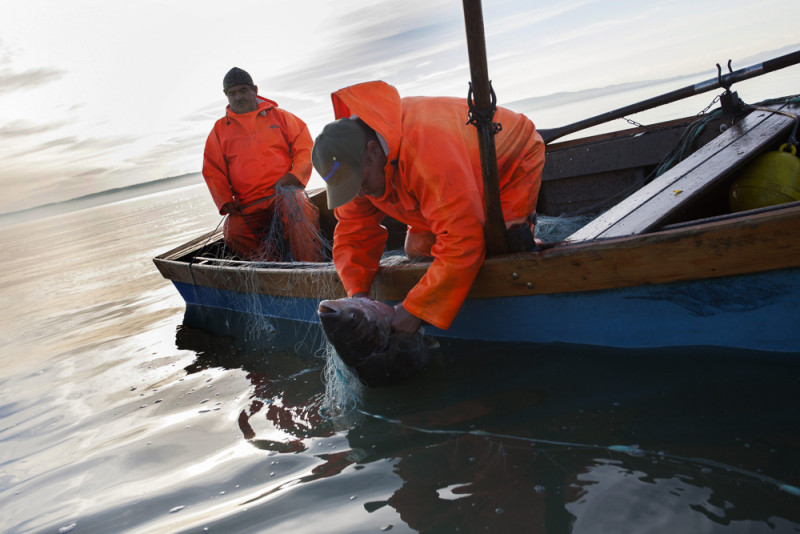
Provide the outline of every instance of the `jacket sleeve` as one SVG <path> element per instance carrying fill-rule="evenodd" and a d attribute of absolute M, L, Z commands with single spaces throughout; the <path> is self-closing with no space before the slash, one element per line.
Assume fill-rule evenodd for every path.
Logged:
<path fill-rule="evenodd" d="M 385 214 L 373 206 L 367 199 L 356 198 L 334 211 L 338 221 L 334 231 L 333 261 L 348 296 L 361 292 L 369 292 L 380 263 L 388 235 L 387 229 L 380 224 Z"/>
<path fill-rule="evenodd" d="M 419 283 L 410 290 L 403 303 L 407 311 L 438 328 L 448 329 L 463 304 L 485 257 L 484 217 L 481 192 L 477 188 L 466 147 L 457 135 L 425 135 L 421 132 L 414 140 L 415 150 L 407 150 L 408 157 L 405 161 L 405 185 L 415 195 L 423 219 L 428 223 L 437 240 L 431 250 L 433 262 Z"/>
<path fill-rule="evenodd" d="M 288 144 L 289 143 L 292 156 L 292 174 L 305 186 L 307 185 L 311 175 L 312 165 L 311 153 L 312 153 L 313 142 L 306 124 L 296 116 L 291 113 L 278 108 L 278 112 L 282 114 L 285 126 L 285 133 Z"/>
<path fill-rule="evenodd" d="M 224 204 L 233 201 L 233 194 L 230 181 L 228 174 L 228 166 L 222 150 L 220 141 L 215 127 L 208 136 L 205 147 L 202 173 L 211 194 L 213 200 L 219 211 L 220 215 L 224 215 L 221 209 Z"/>

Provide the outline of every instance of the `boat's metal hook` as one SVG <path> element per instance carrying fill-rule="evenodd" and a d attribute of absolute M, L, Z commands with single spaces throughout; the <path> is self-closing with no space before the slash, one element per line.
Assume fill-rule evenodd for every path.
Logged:
<path fill-rule="evenodd" d="M 718 62 L 716 65 L 718 72 L 718 81 L 719 85 L 729 91 L 732 82 L 727 82 L 723 80 L 721 65 Z M 729 59 L 727 65 L 729 74 L 733 72 L 732 69 L 732 61 L 733 60 Z"/>

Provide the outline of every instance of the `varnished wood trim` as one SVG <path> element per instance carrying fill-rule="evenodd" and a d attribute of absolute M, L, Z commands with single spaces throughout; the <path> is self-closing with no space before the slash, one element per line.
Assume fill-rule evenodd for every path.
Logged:
<path fill-rule="evenodd" d="M 704 279 L 800 266 L 800 206 L 700 225 L 643 235 L 564 245 L 536 253 L 521 253 L 486 259 L 469 294 L 470 298 L 482 298 L 565 293 Z M 166 278 L 192 284 L 243 292 L 252 292 L 286 297 L 339 298 L 345 295 L 332 263 L 299 269 L 247 268 L 215 265 L 194 265 L 158 257 L 155 263 Z M 430 263 L 424 262 L 381 267 L 373 286 L 373 294 L 380 299 L 401 300 L 425 273 Z"/>

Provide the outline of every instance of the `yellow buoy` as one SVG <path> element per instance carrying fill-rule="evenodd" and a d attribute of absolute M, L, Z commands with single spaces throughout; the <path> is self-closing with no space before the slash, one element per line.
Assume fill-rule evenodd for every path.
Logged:
<path fill-rule="evenodd" d="M 784 149 L 788 146 L 784 144 L 776 151 L 763 154 L 750 163 L 742 170 L 730 189 L 729 196 L 730 211 L 735 212 L 753 209 L 795 201 L 800 201 L 800 159 L 796 154 L 796 147 L 792 145 L 789 153 Z"/>

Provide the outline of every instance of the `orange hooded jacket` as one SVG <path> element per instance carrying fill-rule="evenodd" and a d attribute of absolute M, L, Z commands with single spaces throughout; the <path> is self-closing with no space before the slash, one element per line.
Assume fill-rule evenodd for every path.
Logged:
<path fill-rule="evenodd" d="M 438 328 L 448 329 L 464 301 L 485 256 L 483 190 L 481 166 L 476 128 L 467 124 L 468 107 L 465 99 L 441 97 L 400 97 L 395 88 L 380 80 L 344 88 L 331 95 L 336 119 L 356 115 L 383 137 L 388 145 L 385 194 L 382 198 L 358 197 L 334 211 L 338 220 L 335 232 L 333 256 L 337 271 L 349 295 L 369 291 L 385 246 L 388 231 L 379 224 L 386 214 L 410 226 L 413 230 L 434 233 L 436 241 L 431 250 L 433 262 L 421 280 L 407 295 L 403 304 L 407 311 Z M 502 209 L 506 223 L 523 220 L 535 211 L 544 160 L 544 143 L 528 117 L 499 107 L 494 119 L 503 126 L 495 138 Z"/>
<path fill-rule="evenodd" d="M 304 122 L 293 114 L 278 108 L 277 103 L 259 96 L 258 110 L 243 114 L 235 114 L 226 107 L 226 116 L 217 121 L 207 139 L 204 153 L 203 174 L 216 206 L 220 210 L 225 203 L 237 200 L 245 207 L 274 194 L 274 184 L 289 171 L 305 186 L 309 180 L 312 166 L 311 159 L 312 139 Z M 265 209 L 274 203 L 268 200 L 256 209 Z"/>

